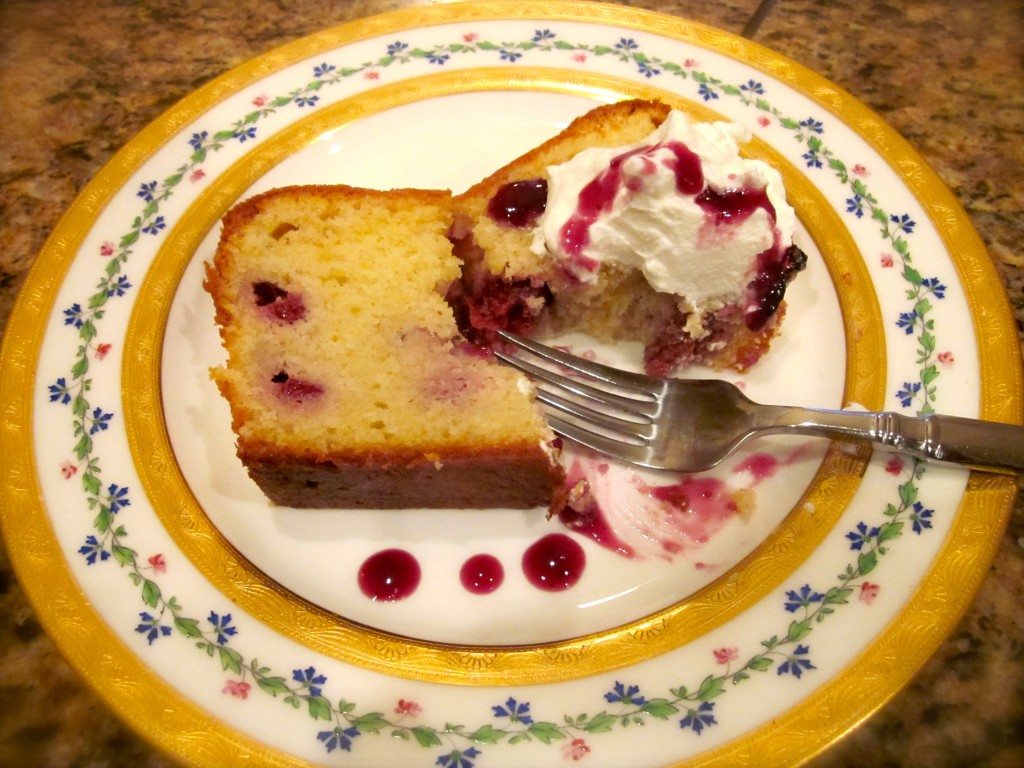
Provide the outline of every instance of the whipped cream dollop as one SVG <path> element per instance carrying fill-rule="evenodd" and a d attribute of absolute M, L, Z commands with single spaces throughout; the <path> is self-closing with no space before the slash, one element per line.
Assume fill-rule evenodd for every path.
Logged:
<path fill-rule="evenodd" d="M 548 168 L 548 195 L 545 210 L 534 233 L 534 251 L 551 253 L 571 276 L 582 282 L 597 281 L 602 263 L 640 270 L 654 290 L 677 295 L 695 323 L 706 313 L 743 299 L 743 291 L 759 267 L 759 259 L 777 260 L 791 244 L 796 215 L 786 201 L 780 173 L 764 162 L 739 156 L 739 144 L 750 139 L 749 131 L 740 124 L 692 122 L 684 113 L 673 110 L 657 131 L 639 143 L 623 147 L 586 149 L 564 164 Z"/>

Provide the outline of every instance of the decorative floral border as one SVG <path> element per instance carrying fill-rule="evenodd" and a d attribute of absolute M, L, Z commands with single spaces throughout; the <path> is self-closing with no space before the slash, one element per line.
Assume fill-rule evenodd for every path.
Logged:
<path fill-rule="evenodd" d="M 865 180 L 871 173 L 861 165 L 848 166 L 825 144 L 826 124 L 813 117 L 794 120 L 769 102 L 764 84 L 753 79 L 736 86 L 704 72 L 696 60 L 673 61 L 646 54 L 635 38 L 623 37 L 607 44 L 573 43 L 547 28 L 537 30 L 528 41 L 495 43 L 470 32 L 456 42 L 423 49 L 395 39 L 377 60 L 346 67 L 325 62 L 313 68 L 312 81 L 281 96 L 255 98 L 252 110 L 225 129 L 195 132 L 188 140 L 189 157 L 163 180 L 153 180 L 139 186 L 141 209 L 120 239 L 100 246 L 106 265 L 91 295 L 63 310 L 63 322 L 77 332 L 78 346 L 68 374 L 47 386 L 50 402 L 71 408 L 74 459 L 59 466 L 66 480 L 80 474 L 86 505 L 93 515 L 92 528 L 78 551 L 89 567 L 112 560 L 126 570 L 144 605 L 135 628 L 150 645 L 177 632 L 231 673 L 222 691 L 244 700 L 255 687 L 323 724 L 315 735 L 327 752 L 351 750 L 357 736 L 386 734 L 434 751 L 434 764 L 449 768 L 472 768 L 487 747 L 533 741 L 549 745 L 560 741 L 563 758 L 577 762 L 593 750 L 588 738 L 634 724 L 676 719 L 679 728 L 697 737 L 717 724 L 715 699 L 757 674 L 774 669 L 777 675 L 798 680 L 815 670 L 809 640 L 815 627 L 854 597 L 870 604 L 882 587 L 866 580 L 908 526 L 918 536 L 931 529 L 934 512 L 919 497 L 925 466 L 917 460 L 892 459 L 885 469 L 899 480 L 895 497 L 872 523 L 860 522 L 845 536 L 856 556 L 823 592 L 807 584 L 786 591 L 781 608 L 791 616 L 785 629 L 761 642 L 761 650 L 741 663 L 736 647 L 721 647 L 712 654 L 721 671 L 706 675 L 697 685 L 673 687 L 649 699 L 637 685 L 616 681 L 594 713 L 564 714 L 560 720 L 537 720 L 529 702 L 508 698 L 492 706 L 492 719 L 474 727 L 447 723 L 441 726 L 414 723 L 423 710 L 417 702 L 399 700 L 391 713 L 361 711 L 356 703 L 324 694 L 327 678 L 311 665 L 281 675 L 235 648 L 238 631 L 230 614 L 211 610 L 204 621 L 188 615 L 175 596 L 165 596 L 156 578 L 168 568 L 161 553 L 142 562 L 119 515 L 131 502 L 128 487 L 106 481 L 94 440 L 107 430 L 116 413 L 91 402 L 91 366 L 107 356 L 112 344 L 98 341 L 107 303 L 124 296 L 134 287 L 124 270 L 141 238 L 159 236 L 168 225 L 160 208 L 186 179 L 195 183 L 205 176 L 203 166 L 210 154 L 257 138 L 260 122 L 284 109 L 315 109 L 323 90 L 355 76 L 378 81 L 389 68 L 421 61 L 428 67 L 443 67 L 461 55 L 482 54 L 509 66 L 552 52 L 567 52 L 580 65 L 592 57 L 615 60 L 647 79 L 678 78 L 692 83 L 695 97 L 707 103 L 728 97 L 757 112 L 762 127 L 777 123 L 807 150 L 801 155 L 811 172 L 831 173 L 849 190 L 845 213 L 878 222 L 884 252 L 879 256 L 882 268 L 897 268 L 905 286 L 906 311 L 900 312 L 894 325 L 916 341 L 917 378 L 905 382 L 895 396 L 903 408 L 915 408 L 918 415 L 932 413 L 942 366 L 953 364 L 951 352 L 938 352 L 933 302 L 943 300 L 946 288 L 937 277 L 924 277 L 914 264 L 908 239 L 916 225 L 908 214 L 891 214 L 882 207 Z"/>

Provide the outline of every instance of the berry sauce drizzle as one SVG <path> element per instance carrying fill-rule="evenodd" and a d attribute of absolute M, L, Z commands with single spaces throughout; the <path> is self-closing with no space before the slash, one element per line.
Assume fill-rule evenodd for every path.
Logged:
<path fill-rule="evenodd" d="M 610 211 L 620 190 L 624 188 L 632 192 L 639 191 L 642 187 L 641 177 L 652 174 L 658 169 L 653 156 L 662 149 L 670 150 L 671 156 L 662 163 L 675 173 L 678 194 L 695 195 L 704 187 L 704 179 L 699 156 L 681 142 L 674 141 L 663 144 L 637 148 L 613 158 L 608 167 L 580 190 L 577 209 L 560 231 L 561 246 L 569 256 L 579 256 L 590 240 L 590 228 L 601 215 Z M 626 162 L 634 158 L 641 159 L 640 169 L 631 169 L 629 175 L 623 170 Z"/>
<path fill-rule="evenodd" d="M 744 187 L 717 191 L 708 186 L 694 200 L 715 224 L 726 224 L 739 223 L 750 217 L 755 211 L 762 209 L 766 211 L 773 226 L 776 219 L 775 209 L 769 199 L 766 191 Z"/>

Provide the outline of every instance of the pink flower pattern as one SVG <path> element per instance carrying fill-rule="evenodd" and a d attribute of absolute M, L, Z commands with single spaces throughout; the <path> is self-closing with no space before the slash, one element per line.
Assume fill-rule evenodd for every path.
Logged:
<path fill-rule="evenodd" d="M 164 556 L 158 553 L 148 558 L 148 562 L 153 569 L 155 573 L 160 574 L 165 573 L 167 568 L 166 562 Z"/>
<path fill-rule="evenodd" d="M 883 253 L 880 257 L 880 263 L 883 268 L 890 268 L 894 266 L 894 259 L 892 255 L 887 253 Z"/>
<path fill-rule="evenodd" d="M 938 354 L 937 358 L 940 363 L 946 366 L 950 366 L 954 364 L 955 360 L 953 353 L 950 351 L 944 351 Z"/>
<path fill-rule="evenodd" d="M 570 744 L 562 746 L 562 750 L 564 759 L 569 760 L 578 761 L 584 758 L 591 750 L 583 738 L 576 738 Z"/>
<path fill-rule="evenodd" d="M 886 465 L 886 472 L 894 476 L 898 476 L 903 471 L 904 465 L 903 458 L 899 456 L 895 456 L 890 458 Z"/>
<path fill-rule="evenodd" d="M 109 241 L 104 241 L 100 247 L 100 256 L 105 257 L 109 257 L 113 255 L 115 250 L 114 242 Z"/>
<path fill-rule="evenodd" d="M 70 461 L 66 461 L 61 464 L 60 469 L 62 475 L 65 479 L 69 479 L 77 473 L 78 467 Z"/>
<path fill-rule="evenodd" d="M 404 699 L 400 699 L 394 709 L 396 714 L 414 716 L 419 715 L 422 711 L 422 707 L 417 703 L 413 701 L 408 701 Z"/>
<path fill-rule="evenodd" d="M 738 659 L 739 655 L 738 647 L 723 647 L 714 650 L 713 654 L 718 664 L 726 664 L 734 660 Z"/>
<path fill-rule="evenodd" d="M 228 680 L 221 692 L 244 700 L 247 699 L 251 686 L 248 682 L 242 681 Z"/>
<path fill-rule="evenodd" d="M 865 604 L 870 605 L 875 600 L 878 595 L 881 587 L 877 584 L 865 581 L 861 584 L 858 599 Z"/>

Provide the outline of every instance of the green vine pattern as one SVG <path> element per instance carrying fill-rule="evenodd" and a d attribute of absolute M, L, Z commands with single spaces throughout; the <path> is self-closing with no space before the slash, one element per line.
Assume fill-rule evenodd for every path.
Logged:
<path fill-rule="evenodd" d="M 141 210 L 119 242 L 101 246 L 107 263 L 92 295 L 64 310 L 63 323 L 76 329 L 79 344 L 69 374 L 49 385 L 50 401 L 71 407 L 75 460 L 61 468 L 67 479 L 78 473 L 89 509 L 94 513 L 93 528 L 78 551 L 89 566 L 112 559 L 127 572 L 144 605 L 136 630 L 152 644 L 177 632 L 239 679 L 229 679 L 223 693 L 246 699 L 253 686 L 322 724 L 315 735 L 327 752 L 351 750 L 357 736 L 385 734 L 434 751 L 436 764 L 446 768 L 473 768 L 488 746 L 534 741 L 548 745 L 560 741 L 565 759 L 580 760 L 592 749 L 586 738 L 618 729 L 678 718 L 678 728 L 696 735 L 716 725 L 715 699 L 752 677 L 774 669 L 777 675 L 797 679 L 815 670 L 807 640 L 815 627 L 856 596 L 869 603 L 880 587 L 865 580 L 907 526 L 917 535 L 931 527 L 933 512 L 917 498 L 925 467 L 915 459 L 907 467 L 897 458 L 886 469 L 900 478 L 897 501 L 886 505 L 880 526 L 860 523 L 846 536 L 856 557 L 823 593 L 806 584 L 786 592 L 783 607 L 792 617 L 785 631 L 761 642 L 761 649 L 740 665 L 737 648 L 720 648 L 713 653 L 723 671 L 705 676 L 699 685 L 671 687 L 666 695 L 648 698 L 637 686 L 616 681 L 595 713 L 566 714 L 559 720 L 536 720 L 529 702 L 509 698 L 493 705 L 491 721 L 472 727 L 447 722 L 442 726 L 412 724 L 423 709 L 415 702 L 399 700 L 392 713 L 361 712 L 355 703 L 325 695 L 326 677 L 310 665 L 283 676 L 238 651 L 232 643 L 238 632 L 230 614 L 211 611 L 204 621 L 188 616 L 175 596 L 164 596 L 156 578 L 166 567 L 160 554 L 142 562 L 117 514 L 131 503 L 127 487 L 105 482 L 94 439 L 108 428 L 114 414 L 90 402 L 92 360 L 101 360 L 111 346 L 96 342 L 107 303 L 125 295 L 133 287 L 123 271 L 141 239 L 159 236 L 167 225 L 160 208 L 186 179 L 200 180 L 207 156 L 228 146 L 257 140 L 259 123 L 283 108 L 315 109 L 322 91 L 357 74 L 374 81 L 389 67 L 417 62 L 441 68 L 458 56 L 488 53 L 509 66 L 538 53 L 566 52 L 581 65 L 590 57 L 614 58 L 647 79 L 671 77 L 692 81 L 697 98 L 708 103 L 728 96 L 757 111 L 763 127 L 775 120 L 803 146 L 807 168 L 832 172 L 849 190 L 845 211 L 858 220 L 866 216 L 879 224 L 881 240 L 893 251 L 887 266 L 899 265 L 908 308 L 896 321 L 897 328 L 916 339 L 918 376 L 895 393 L 902 406 L 924 414 L 933 412 L 939 368 L 932 303 L 943 298 L 946 289 L 936 277 L 924 277 L 914 265 L 908 240 L 916 224 L 908 215 L 889 215 L 868 187 L 860 166 L 849 167 L 824 144 L 825 125 L 814 118 L 799 120 L 788 117 L 766 99 L 764 85 L 754 80 L 734 86 L 699 70 L 695 60 L 676 62 L 645 54 L 636 39 L 624 37 L 608 45 L 572 43 L 543 28 L 526 41 L 494 43 L 468 33 L 460 42 L 419 49 L 396 39 L 379 59 L 346 68 L 324 63 L 314 68 L 312 80 L 282 96 L 254 100 L 254 109 L 222 131 L 195 133 L 188 141 L 191 155 L 170 176 L 140 185 Z"/>

